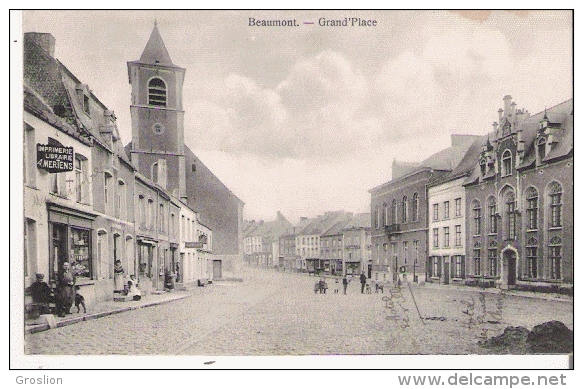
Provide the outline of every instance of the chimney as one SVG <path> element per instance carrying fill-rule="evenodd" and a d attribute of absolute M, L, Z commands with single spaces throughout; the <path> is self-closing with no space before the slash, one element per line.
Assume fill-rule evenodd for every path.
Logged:
<path fill-rule="evenodd" d="M 506 95 L 503 99 L 504 103 L 504 113 L 507 117 L 511 112 L 511 108 L 512 98 L 510 95 Z"/>
<path fill-rule="evenodd" d="M 54 58 L 55 48 L 55 38 L 49 33 L 45 33 L 29 32 L 24 34 L 25 36 L 25 40 L 29 40 L 33 42 L 42 48 L 49 55 Z"/>

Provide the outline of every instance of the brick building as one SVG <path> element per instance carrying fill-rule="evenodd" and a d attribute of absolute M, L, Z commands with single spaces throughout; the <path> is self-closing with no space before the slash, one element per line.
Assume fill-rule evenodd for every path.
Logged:
<path fill-rule="evenodd" d="M 424 280 L 426 276 L 426 261 L 428 250 L 427 238 L 428 220 L 427 184 L 432 180 L 436 180 L 452 170 L 462 159 L 475 137 L 466 135 L 452 135 L 452 146 L 435 154 L 418 164 L 393 162 L 391 180 L 370 190 L 371 196 L 372 272 L 382 281 L 391 280 L 396 283 L 400 274 L 410 275 L 412 281 Z"/>
<path fill-rule="evenodd" d="M 567 101 L 532 116 L 525 110 L 517 110 L 511 96 L 504 96 L 504 109 L 498 110 L 498 122 L 493 123 L 494 133 L 482 145 L 477 162 L 472 173 L 465 182 L 467 223 L 466 232 L 467 259 L 465 269 L 469 283 L 480 281 L 508 288 L 542 289 L 573 288 L 573 99 Z"/>

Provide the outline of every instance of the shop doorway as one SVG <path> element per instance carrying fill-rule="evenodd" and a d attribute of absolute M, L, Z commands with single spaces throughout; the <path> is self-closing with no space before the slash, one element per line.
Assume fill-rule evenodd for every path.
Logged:
<path fill-rule="evenodd" d="M 67 225 L 63 224 L 56 223 L 52 223 L 51 256 L 51 280 L 57 280 L 59 275 L 62 268 L 62 264 L 68 259 L 67 251 Z"/>

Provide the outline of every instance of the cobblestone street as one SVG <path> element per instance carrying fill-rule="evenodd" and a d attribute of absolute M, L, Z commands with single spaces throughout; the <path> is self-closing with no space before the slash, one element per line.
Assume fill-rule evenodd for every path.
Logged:
<path fill-rule="evenodd" d="M 506 326 L 523 326 L 529 328 L 546 321 L 560 320 L 573 330 L 573 301 L 558 301 L 496 293 L 492 290 L 481 294 L 479 289 L 464 289 L 430 285 L 422 286 L 404 284 L 401 290 L 385 290 L 385 294 L 361 294 L 360 285 L 356 279 L 349 284 L 347 295 L 343 295 L 341 284 L 339 294 L 334 294 L 335 284 L 333 279 L 328 279 L 328 294 L 314 294 L 313 287 L 316 277 L 247 268 L 243 274 L 244 282 L 218 282 L 192 292 L 190 297 L 160 305 L 130 311 L 33 334 L 26 334 L 25 341 L 25 354 L 66 355 L 258 355 L 460 354 L 485 354 L 489 351 L 477 345 L 480 339 L 500 335 Z M 414 302 L 425 320 L 421 321 Z"/>

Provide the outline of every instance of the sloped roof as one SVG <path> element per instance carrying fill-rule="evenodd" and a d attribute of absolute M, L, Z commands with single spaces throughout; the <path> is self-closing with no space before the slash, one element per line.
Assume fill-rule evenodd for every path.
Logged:
<path fill-rule="evenodd" d="M 392 164 L 392 169 L 391 174 L 392 180 L 393 180 L 406 175 L 416 170 L 420 165 L 418 162 L 407 162 L 394 160 Z"/>
<path fill-rule="evenodd" d="M 158 65 L 158 64 L 170 66 L 174 66 L 159 31 L 156 22 L 155 24 L 148 41 L 141 56 L 139 61 L 143 63 Z"/>
<path fill-rule="evenodd" d="M 344 226 L 344 230 L 345 229 L 371 228 L 371 214 L 369 213 L 358 213 L 353 215 L 352 219 Z"/>
<path fill-rule="evenodd" d="M 297 234 L 299 235 L 321 235 L 333 226 L 337 219 L 345 213 L 342 211 L 337 211 L 335 212 L 327 212 L 323 215 L 318 216 L 317 218 L 311 219 L 310 223 Z"/>
<path fill-rule="evenodd" d="M 23 101 L 24 109 L 49 124 L 83 143 L 87 145 L 93 145 L 92 139 L 87 132 L 81 132 L 72 125 L 54 114 L 52 110 L 44 100 L 25 84 L 23 94 Z"/>
<path fill-rule="evenodd" d="M 349 223 L 353 216 L 352 214 L 348 213 L 340 216 L 338 221 L 334 224 L 326 231 L 321 235 L 323 236 L 329 236 L 341 234 L 347 223 Z"/>
<path fill-rule="evenodd" d="M 537 137 L 539 126 L 546 114 L 549 122 L 555 125 L 559 125 L 563 132 L 558 143 L 546 156 L 544 160 L 547 162 L 557 158 L 563 157 L 572 152 L 574 139 L 573 126 L 573 98 L 531 116 L 524 120 L 521 124 L 521 128 L 523 132 L 522 136 L 525 146 L 525 156 L 522 163 L 517 168 L 524 168 L 529 166 L 536 161 L 536 145 L 534 144 Z"/>

